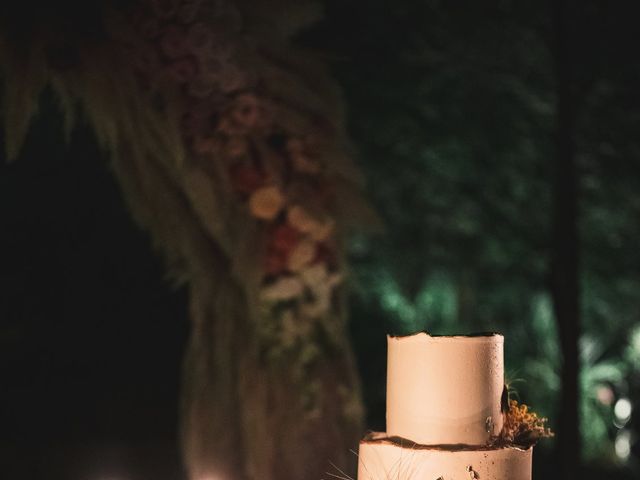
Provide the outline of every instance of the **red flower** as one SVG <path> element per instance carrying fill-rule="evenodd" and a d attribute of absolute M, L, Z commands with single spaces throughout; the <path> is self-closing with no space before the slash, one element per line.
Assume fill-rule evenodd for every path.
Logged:
<path fill-rule="evenodd" d="M 273 231 L 271 239 L 271 245 L 274 250 L 286 254 L 292 250 L 298 243 L 300 238 L 299 232 L 292 227 L 286 224 L 284 224 L 276 227 Z"/>
<path fill-rule="evenodd" d="M 233 188 L 238 192 L 244 194 L 250 194 L 265 183 L 265 179 L 264 175 L 258 169 L 244 165 L 238 164 L 231 167 L 229 172 Z"/>
<path fill-rule="evenodd" d="M 336 252 L 325 243 L 320 243 L 317 248 L 316 255 L 312 263 L 324 263 L 331 268 L 335 268 L 337 265 L 337 257 Z"/>

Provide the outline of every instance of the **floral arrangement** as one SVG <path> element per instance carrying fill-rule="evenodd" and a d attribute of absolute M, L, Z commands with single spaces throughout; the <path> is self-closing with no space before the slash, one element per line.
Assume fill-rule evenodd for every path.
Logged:
<path fill-rule="evenodd" d="M 237 205 L 229 205 L 229 197 L 223 202 L 237 216 L 248 216 L 256 222 L 243 232 L 229 232 L 228 228 L 212 228 L 217 240 L 228 249 L 232 258 L 250 257 L 254 265 L 237 269 L 246 285 L 255 284 L 259 303 L 259 316 L 276 321 L 261 328 L 272 344 L 289 349 L 312 332 L 315 326 L 335 313 L 335 290 L 344 278 L 333 211 L 336 207 L 336 182 L 328 158 L 335 154 L 327 139 L 336 135 L 337 128 L 325 117 L 318 115 L 309 116 L 303 109 L 291 105 L 288 99 L 273 93 L 269 79 L 256 74 L 256 69 L 245 65 L 261 61 L 241 36 L 242 16 L 233 3 L 192 0 L 156 1 L 142 4 L 134 17 L 133 30 L 124 37 L 127 50 L 140 82 L 152 92 L 170 85 L 177 93 L 176 103 L 181 120 L 180 129 L 188 161 L 208 175 L 226 191 Z M 244 244 L 248 235 L 256 236 L 249 252 L 234 253 L 235 246 Z M 209 214 L 223 216 L 225 211 Z"/>
<path fill-rule="evenodd" d="M 547 425 L 547 419 L 540 417 L 534 412 L 530 411 L 528 406 L 524 404 L 520 404 L 512 398 L 509 402 L 509 407 L 504 416 L 504 423 L 502 431 L 498 439 L 498 443 L 518 446 L 524 448 L 528 448 L 536 444 L 540 439 L 555 436 Z"/>
<path fill-rule="evenodd" d="M 360 433 L 363 414 L 356 370 L 346 333 L 341 283 L 345 272 L 340 236 L 351 225 L 369 224 L 376 219 L 360 196 L 360 177 L 352 162 L 338 89 L 322 63 L 294 45 L 293 36 L 320 16 L 315 0 L 139 0 L 135 2 L 104 2 L 98 16 L 91 5 L 80 5 L 72 20 L 83 28 L 69 28 L 68 11 L 53 9 L 47 18 L 26 16 L 0 29 L 0 49 L 7 155 L 17 157 L 44 88 L 50 88 L 61 108 L 69 136 L 80 118 L 89 124 L 106 154 L 135 220 L 149 232 L 154 246 L 165 256 L 171 280 L 188 286 L 191 333 L 185 357 L 181 414 L 183 451 L 190 479 L 235 472 L 239 464 L 264 479 L 283 478 L 277 472 L 288 471 L 298 479 L 318 470 L 325 458 L 342 458 Z M 289 457 L 288 445 L 272 441 L 275 429 L 286 438 L 304 438 L 331 424 L 322 450 Z M 264 427 L 275 418 L 273 429 Z"/>

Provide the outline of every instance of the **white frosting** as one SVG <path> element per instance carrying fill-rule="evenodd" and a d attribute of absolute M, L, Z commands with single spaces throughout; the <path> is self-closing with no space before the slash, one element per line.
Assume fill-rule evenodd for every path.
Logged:
<path fill-rule="evenodd" d="M 432 337 L 424 332 L 415 335 L 402 337 L 388 336 L 387 392 L 387 435 L 405 438 L 424 445 L 456 444 L 485 445 L 492 435 L 497 435 L 502 429 L 501 399 L 504 383 L 503 345 L 504 337 L 500 335 L 474 336 Z"/>
<path fill-rule="evenodd" d="M 387 441 L 372 441 L 365 440 L 360 443 L 359 454 L 358 480 L 437 480 L 441 478 L 448 480 L 531 480 L 532 462 L 532 449 L 523 450 L 515 448 L 504 448 L 473 450 L 444 450 L 403 446 Z"/>

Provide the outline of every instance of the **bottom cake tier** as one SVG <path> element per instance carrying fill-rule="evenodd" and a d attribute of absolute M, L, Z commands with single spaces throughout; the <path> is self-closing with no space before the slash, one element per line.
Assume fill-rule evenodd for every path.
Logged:
<path fill-rule="evenodd" d="M 386 437 L 385 433 L 371 433 L 359 443 L 358 480 L 530 480 L 532 469 L 532 447 L 525 450 L 513 447 L 470 447 L 464 446 L 438 447 L 418 445 L 407 440 Z"/>

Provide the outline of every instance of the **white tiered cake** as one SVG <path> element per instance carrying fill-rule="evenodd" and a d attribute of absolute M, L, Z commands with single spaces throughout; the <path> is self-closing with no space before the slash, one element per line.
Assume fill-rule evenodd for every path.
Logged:
<path fill-rule="evenodd" d="M 532 467 L 532 447 L 524 449 L 510 446 L 495 446 L 495 441 L 503 427 L 504 383 L 503 336 L 496 334 L 442 337 L 419 333 L 409 336 L 388 338 L 387 397 L 387 433 L 370 433 L 360 442 L 358 480 L 530 480 Z"/>

